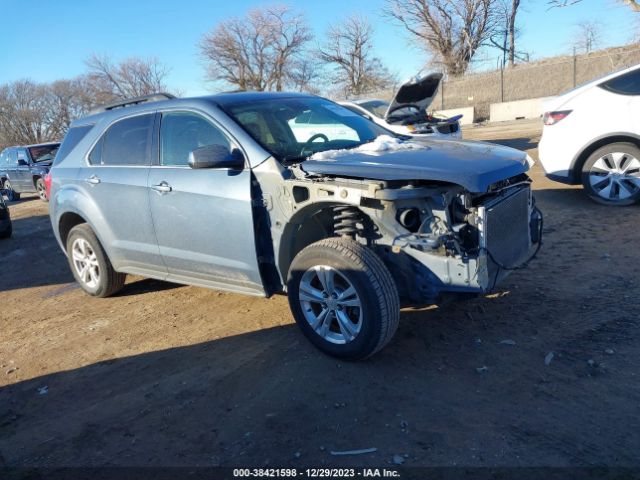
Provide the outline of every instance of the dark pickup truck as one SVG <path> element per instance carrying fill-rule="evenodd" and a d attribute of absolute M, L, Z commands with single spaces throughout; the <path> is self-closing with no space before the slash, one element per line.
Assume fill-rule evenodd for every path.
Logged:
<path fill-rule="evenodd" d="M 44 143 L 35 145 L 6 147 L 0 154 L 0 184 L 9 201 L 18 200 L 21 193 L 29 193 L 36 192 L 42 200 L 47 201 L 44 177 L 48 172 L 61 143 Z"/>

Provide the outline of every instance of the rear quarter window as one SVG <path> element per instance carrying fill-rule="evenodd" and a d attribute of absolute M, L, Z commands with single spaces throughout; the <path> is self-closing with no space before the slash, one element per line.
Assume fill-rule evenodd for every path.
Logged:
<path fill-rule="evenodd" d="M 64 160 L 93 127 L 93 125 L 82 125 L 84 126 L 71 127 L 68 131 L 54 159 L 53 166 L 57 165 Z"/>
<path fill-rule="evenodd" d="M 624 95 L 640 95 L 640 69 L 635 70 L 624 74 L 600 84 L 600 87 L 613 93 Z"/>

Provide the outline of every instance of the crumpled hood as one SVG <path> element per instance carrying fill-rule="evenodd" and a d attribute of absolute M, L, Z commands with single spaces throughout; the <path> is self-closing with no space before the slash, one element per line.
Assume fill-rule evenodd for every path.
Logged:
<path fill-rule="evenodd" d="M 300 167 L 309 174 L 316 174 L 389 181 L 396 180 L 429 180 L 447 182 L 460 185 L 471 192 L 486 192 L 489 186 L 496 182 L 526 172 L 529 168 L 526 154 L 518 150 L 485 142 L 465 141 L 432 140 L 421 142 L 421 148 L 381 151 L 377 152 L 349 151 L 341 151 L 332 157 L 314 160 L 310 159 L 303 162 Z"/>

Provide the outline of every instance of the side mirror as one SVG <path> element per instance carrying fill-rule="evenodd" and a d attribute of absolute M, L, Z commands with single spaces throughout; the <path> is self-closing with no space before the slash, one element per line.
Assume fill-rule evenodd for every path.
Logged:
<path fill-rule="evenodd" d="M 238 170 L 243 168 L 245 163 L 244 157 L 241 151 L 237 148 L 230 151 L 227 147 L 220 145 L 209 145 L 194 150 L 189 153 L 188 164 L 192 169 L 211 168 L 226 168 Z"/>
<path fill-rule="evenodd" d="M 28 162 L 26 160 L 22 159 L 18 159 L 18 163 L 17 161 L 18 166 L 28 166 Z"/>

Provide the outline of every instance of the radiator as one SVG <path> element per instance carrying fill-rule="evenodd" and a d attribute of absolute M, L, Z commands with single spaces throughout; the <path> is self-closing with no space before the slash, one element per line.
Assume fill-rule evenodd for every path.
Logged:
<path fill-rule="evenodd" d="M 506 191 L 499 196 L 484 203 L 479 210 L 481 221 L 481 247 L 485 248 L 490 254 L 491 258 L 503 267 L 511 268 L 517 266 L 526 260 L 531 248 L 530 213 L 530 201 L 531 195 L 530 186 L 514 188 Z"/>

